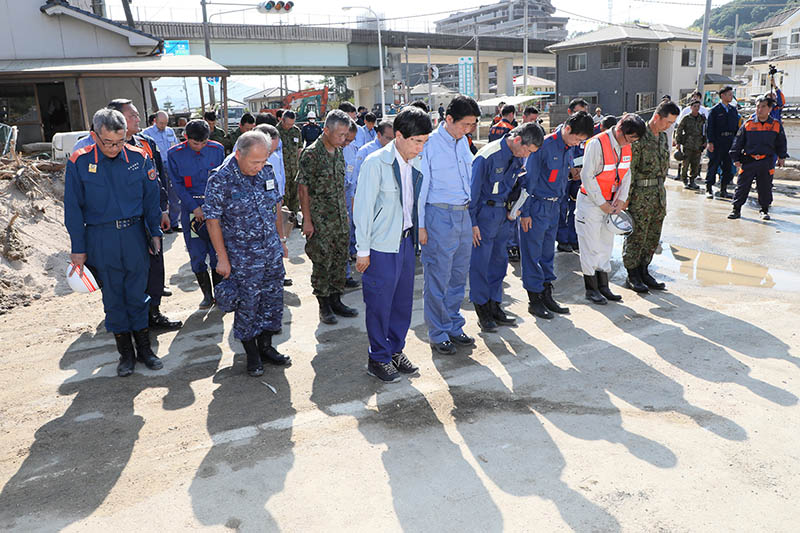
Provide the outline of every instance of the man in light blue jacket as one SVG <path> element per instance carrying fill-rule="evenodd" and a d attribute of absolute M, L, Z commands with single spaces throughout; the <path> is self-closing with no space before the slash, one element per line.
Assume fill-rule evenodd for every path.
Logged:
<path fill-rule="evenodd" d="M 355 224 L 357 256 L 356 269 L 362 273 L 363 295 L 366 308 L 366 326 L 370 345 L 367 373 L 387 383 L 399 381 L 401 373 L 411 374 L 419 371 L 403 353 L 407 333 L 410 326 L 412 310 L 415 261 L 413 230 L 418 216 L 417 208 L 422 181 L 422 175 L 418 168 L 418 157 L 433 128 L 428 115 L 417 107 L 402 108 L 394 120 L 395 139 L 369 156 L 361 167 L 354 201 L 353 216 Z"/>

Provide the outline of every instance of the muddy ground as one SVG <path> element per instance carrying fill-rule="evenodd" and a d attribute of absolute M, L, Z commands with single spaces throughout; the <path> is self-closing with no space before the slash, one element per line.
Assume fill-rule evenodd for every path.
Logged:
<path fill-rule="evenodd" d="M 725 220 L 730 204 L 685 191 L 669 182 L 669 214 L 655 270 L 670 290 L 641 297 L 621 287 L 624 278 L 618 256 L 614 262 L 613 288 L 625 297 L 621 303 L 596 308 L 585 303 L 576 254 L 557 254 L 557 297 L 571 308 L 570 315 L 543 322 L 528 315 L 517 264 L 509 267 L 505 302 L 520 324 L 493 334 L 479 334 L 475 317 L 465 299 L 466 332 L 477 336 L 477 346 L 449 357 L 434 355 L 428 345 L 422 313 L 422 277 L 418 267 L 414 313 L 405 353 L 421 367 L 420 376 L 383 386 L 365 374 L 367 339 L 363 317 L 320 326 L 309 284 L 310 265 L 295 231 L 287 271 L 295 283 L 285 293 L 284 327 L 278 345 L 295 363 L 288 369 L 269 368 L 261 379 L 246 377 L 241 345 L 231 337 L 232 315 L 196 310 L 200 298 L 180 236 L 166 238 L 168 282 L 176 294 L 161 305 L 166 314 L 186 321 L 183 330 L 157 335 L 157 346 L 166 368 L 155 373 L 140 366 L 131 378 L 115 378 L 114 338 L 103 330 L 100 295 L 75 295 L 62 290 L 61 265 L 55 258 L 47 274 L 51 292 L 0 317 L 0 529 L 16 531 L 180 531 L 184 530 L 297 531 L 796 531 L 800 518 L 800 447 L 798 442 L 800 381 L 800 247 L 800 202 L 793 184 L 779 184 L 773 222 L 761 222 L 752 206 L 745 207 L 741 221 Z M 360 290 L 343 298 L 363 312 Z"/>

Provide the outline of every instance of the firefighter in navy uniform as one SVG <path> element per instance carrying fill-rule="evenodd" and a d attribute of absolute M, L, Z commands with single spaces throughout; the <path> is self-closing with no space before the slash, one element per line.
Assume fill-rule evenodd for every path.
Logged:
<path fill-rule="evenodd" d="M 780 122 L 770 115 L 776 101 L 771 98 L 763 96 L 757 99 L 756 116 L 748 119 L 738 131 L 730 151 L 730 156 L 739 171 L 732 212 L 728 215 L 729 220 L 741 217 L 741 207 L 747 200 L 754 178 L 756 182 L 759 203 L 761 207 L 760 213 L 762 220 L 770 220 L 769 209 L 772 202 L 772 189 L 776 155 L 778 166 L 783 166 L 784 160 L 788 157 L 786 135 Z"/>
<path fill-rule="evenodd" d="M 732 163 L 729 152 L 739 126 L 740 117 L 735 105 L 730 104 L 733 98 L 733 89 L 729 85 L 719 90 L 720 101 L 710 111 L 706 126 L 707 148 L 709 159 L 706 181 L 707 198 L 713 198 L 713 188 L 718 170 L 721 166 L 722 176 L 720 184 L 719 198 L 730 198 L 727 188 L 733 177 Z"/>
<path fill-rule="evenodd" d="M 160 226 L 162 212 L 159 208 L 159 189 L 156 171 L 149 156 L 139 148 L 125 144 L 126 118 L 116 110 L 104 108 L 94 114 L 92 135 L 96 144 L 87 146 L 73 153 L 66 167 L 64 200 L 65 224 L 70 236 L 73 271 L 89 264 L 95 271 L 102 290 L 106 329 L 114 334 L 120 358 L 116 373 L 121 377 L 132 375 L 137 359 L 151 369 L 160 369 L 164 365 L 151 349 L 148 325 L 149 296 L 145 293 L 149 269 L 148 248 L 152 254 L 160 253 L 162 232 Z"/>

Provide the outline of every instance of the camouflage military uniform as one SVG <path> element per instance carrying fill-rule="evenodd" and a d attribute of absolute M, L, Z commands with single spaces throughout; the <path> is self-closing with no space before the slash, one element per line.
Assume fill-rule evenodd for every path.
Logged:
<path fill-rule="evenodd" d="M 240 340 L 250 340 L 263 332 L 276 333 L 281 329 L 283 306 L 283 281 L 284 275 L 283 252 L 276 226 L 277 207 L 280 197 L 272 167 L 268 164 L 255 176 L 245 176 L 241 171 L 235 158 L 230 156 L 209 179 L 203 208 L 206 218 L 219 220 L 225 245 L 231 266 L 231 273 L 229 278 L 220 282 L 216 287 L 217 303 L 222 310 L 235 312 L 233 331 L 235 337 Z"/>
<path fill-rule="evenodd" d="M 634 220 L 634 232 L 625 238 L 623 250 L 623 265 L 628 269 L 649 265 L 660 239 L 663 222 L 666 215 L 666 197 L 665 180 L 669 166 L 669 143 L 667 134 L 663 131 L 656 137 L 648 125 L 644 136 L 632 145 L 632 158 L 630 170 L 632 178 L 630 187 L 628 212 Z"/>
<path fill-rule="evenodd" d="M 226 154 L 229 154 L 232 150 L 233 145 L 228 135 L 224 132 L 222 128 L 215 126 L 213 131 L 211 131 L 209 139 L 210 140 L 218 142 L 223 145 Z"/>
<path fill-rule="evenodd" d="M 689 114 L 682 119 L 675 132 L 675 140 L 678 145 L 682 145 L 683 151 L 686 156 L 682 165 L 681 177 L 684 183 L 694 183 L 694 179 L 700 174 L 700 164 L 701 156 L 706 144 L 706 140 L 704 132 L 706 118 L 702 113 L 698 113 L 697 118 Z"/>
<path fill-rule="evenodd" d="M 342 150 L 338 147 L 332 155 L 326 150 L 322 136 L 304 150 L 300 158 L 300 169 L 297 176 L 297 185 L 304 185 L 308 188 L 311 220 L 315 231 L 306 244 L 305 250 L 313 265 L 311 279 L 314 295 L 326 297 L 344 292 L 346 263 L 348 259 L 349 237 L 349 223 L 345 202 L 344 185 L 345 165 Z"/>
<path fill-rule="evenodd" d="M 283 148 L 283 157 L 286 181 L 284 203 L 292 213 L 296 213 L 299 209 L 297 191 L 296 179 L 298 171 L 298 152 L 302 145 L 302 136 L 300 128 L 295 125 L 286 130 L 281 124 L 278 128 Z"/>

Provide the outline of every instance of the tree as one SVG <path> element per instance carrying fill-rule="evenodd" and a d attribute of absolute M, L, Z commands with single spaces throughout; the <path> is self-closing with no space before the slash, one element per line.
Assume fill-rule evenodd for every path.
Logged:
<path fill-rule="evenodd" d="M 752 0 L 736 0 L 711 10 L 709 25 L 711 31 L 716 35 L 728 38 L 734 38 L 735 16 L 739 14 L 739 29 L 737 37 L 741 45 L 751 40 L 747 31 L 771 17 L 779 13 L 786 8 L 793 6 L 800 6 L 800 0 L 771 0 L 764 5 L 758 5 Z M 689 29 L 702 31 L 703 17 L 699 17 Z"/>

